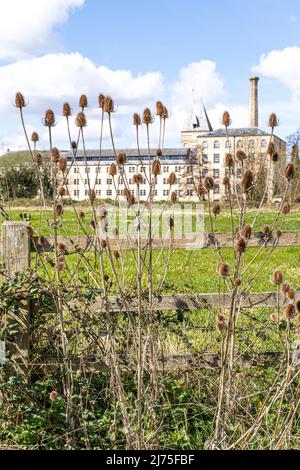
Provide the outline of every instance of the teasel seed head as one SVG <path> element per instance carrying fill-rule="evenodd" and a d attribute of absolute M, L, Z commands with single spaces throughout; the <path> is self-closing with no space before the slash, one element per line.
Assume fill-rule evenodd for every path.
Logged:
<path fill-rule="evenodd" d="M 77 148 L 77 143 L 74 141 L 72 141 L 71 144 L 71 148 L 74 150 L 78 149 Z"/>
<path fill-rule="evenodd" d="M 164 107 L 161 101 L 157 101 L 156 104 L 156 115 L 160 116 L 162 118 L 164 114 Z"/>
<path fill-rule="evenodd" d="M 241 254 L 242 252 L 243 254 L 246 250 L 247 246 L 246 240 L 244 238 L 240 238 L 236 243 L 236 251 Z"/>
<path fill-rule="evenodd" d="M 232 154 L 228 153 L 227 152 L 225 159 L 225 165 L 226 167 L 231 168 L 234 166 L 234 160 Z"/>
<path fill-rule="evenodd" d="M 221 210 L 221 206 L 219 204 L 215 204 L 217 205 L 214 205 L 212 209 L 212 213 L 213 213 L 215 217 L 220 214 Z"/>
<path fill-rule="evenodd" d="M 175 191 L 174 190 L 171 194 L 171 201 L 174 205 L 177 201 L 177 195 Z"/>
<path fill-rule="evenodd" d="M 288 180 L 290 180 L 294 178 L 295 174 L 295 167 L 293 163 L 289 163 L 286 167 L 285 171 L 285 175 Z"/>
<path fill-rule="evenodd" d="M 156 152 L 157 157 L 160 158 L 162 155 L 162 151 L 159 147 Z"/>
<path fill-rule="evenodd" d="M 275 144 L 272 142 L 270 142 L 268 146 L 267 152 L 268 156 L 269 154 L 272 158 L 274 154 L 275 154 L 276 150 Z"/>
<path fill-rule="evenodd" d="M 63 253 L 66 251 L 66 247 L 65 244 L 61 243 L 58 243 L 57 245 L 57 249 L 58 253 L 62 254 Z"/>
<path fill-rule="evenodd" d="M 225 262 L 220 262 L 218 266 L 218 272 L 220 276 L 224 278 L 228 276 L 229 276 L 229 265 Z"/>
<path fill-rule="evenodd" d="M 103 103 L 103 108 L 104 112 L 109 113 L 111 113 L 115 111 L 114 103 L 113 99 L 109 96 L 106 96 Z"/>
<path fill-rule="evenodd" d="M 222 184 L 226 187 L 224 188 L 228 188 L 229 190 L 230 186 L 230 178 L 227 176 L 226 175 L 223 179 Z"/>
<path fill-rule="evenodd" d="M 64 257 L 60 255 L 57 259 L 56 263 L 55 268 L 57 272 L 62 272 L 62 271 L 64 268 L 65 263 L 64 261 Z"/>
<path fill-rule="evenodd" d="M 76 117 L 75 122 L 76 126 L 82 129 L 84 127 L 86 127 L 87 123 L 85 114 L 83 113 L 85 112 L 79 112 Z"/>
<path fill-rule="evenodd" d="M 35 143 L 39 141 L 39 136 L 37 132 L 33 132 L 31 136 L 31 141 Z"/>
<path fill-rule="evenodd" d="M 98 104 L 99 108 L 103 108 L 104 104 L 105 96 L 103 94 L 99 94 L 98 99 Z"/>
<path fill-rule="evenodd" d="M 217 320 L 216 323 L 216 327 L 219 332 L 223 335 L 225 334 L 227 327 L 224 321 L 221 322 Z"/>
<path fill-rule="evenodd" d="M 157 176 L 161 174 L 161 164 L 159 160 L 153 160 L 152 165 L 152 172 L 154 176 Z"/>
<path fill-rule="evenodd" d="M 52 390 L 49 395 L 50 401 L 54 401 L 56 400 L 58 395 L 56 391 L 54 390 Z"/>
<path fill-rule="evenodd" d="M 239 287 L 240 286 L 242 282 L 240 278 L 235 278 L 237 279 L 234 279 L 233 283 L 235 287 Z"/>
<path fill-rule="evenodd" d="M 89 192 L 89 198 L 92 202 L 93 201 L 96 199 L 96 193 L 94 189 L 91 189 Z"/>
<path fill-rule="evenodd" d="M 28 236 L 28 237 L 32 237 L 34 232 L 33 227 L 31 225 L 27 225 L 26 228 L 26 232 Z"/>
<path fill-rule="evenodd" d="M 296 305 L 296 309 L 299 314 L 300 314 L 300 298 L 298 301 L 297 299 Z M 300 321 L 300 317 L 299 320 L 297 321 Z"/>
<path fill-rule="evenodd" d="M 116 159 L 118 164 L 124 166 L 126 162 L 126 156 L 125 152 L 118 152 Z"/>
<path fill-rule="evenodd" d="M 100 241 L 100 245 L 102 249 L 105 249 L 107 247 L 107 243 L 106 240 L 103 239 Z"/>
<path fill-rule="evenodd" d="M 37 166 L 41 166 L 43 162 L 43 158 L 41 154 L 39 153 L 37 153 L 34 157 L 34 162 Z"/>
<path fill-rule="evenodd" d="M 251 238 L 252 232 L 252 228 L 250 224 L 246 224 L 243 228 L 241 233 L 244 238 L 249 240 Z"/>
<path fill-rule="evenodd" d="M 294 318 L 296 312 L 295 310 L 295 306 L 292 304 L 288 304 L 285 309 L 284 316 L 285 314 L 286 319 L 290 320 L 290 319 Z"/>
<path fill-rule="evenodd" d="M 283 275 L 281 271 L 280 270 L 276 270 L 273 275 L 273 283 L 277 285 L 281 285 L 283 282 Z"/>
<path fill-rule="evenodd" d="M 55 117 L 54 113 L 52 109 L 48 109 L 45 114 L 45 116 L 43 120 L 43 123 L 45 127 L 54 127 L 55 125 Z"/>
<path fill-rule="evenodd" d="M 269 226 L 265 225 L 263 229 L 263 232 L 265 236 L 271 235 L 270 234 L 270 230 Z"/>
<path fill-rule="evenodd" d="M 213 178 L 208 176 L 204 180 L 204 185 L 205 189 L 207 189 L 209 191 L 214 189 L 214 180 Z"/>
<path fill-rule="evenodd" d="M 246 192 L 248 192 L 253 186 L 254 180 L 254 176 L 251 170 L 246 170 L 246 172 L 245 172 L 241 183 L 243 191 Z"/>
<path fill-rule="evenodd" d="M 22 93 L 21 92 L 17 92 L 15 98 L 15 106 L 20 109 L 24 108 L 26 106 L 25 101 L 25 99 Z"/>
<path fill-rule="evenodd" d="M 126 198 L 130 197 L 131 194 L 128 188 L 125 188 L 123 192 L 124 197 Z"/>
<path fill-rule="evenodd" d="M 93 220 L 91 220 L 90 224 L 90 228 L 94 230 L 96 229 L 96 222 Z"/>
<path fill-rule="evenodd" d="M 60 154 L 59 150 L 55 147 L 54 146 L 51 152 L 51 156 L 52 160 L 54 163 L 58 163 L 60 159 Z"/>
<path fill-rule="evenodd" d="M 59 214 L 59 216 L 63 214 L 63 206 L 61 204 L 57 204 L 55 210 L 57 214 L 58 216 Z"/>
<path fill-rule="evenodd" d="M 174 218 L 171 216 L 169 216 L 168 219 L 168 224 L 170 229 L 172 229 L 174 226 Z"/>
<path fill-rule="evenodd" d="M 282 213 L 286 215 L 290 212 L 291 208 L 290 204 L 287 202 L 283 205 L 282 209 Z"/>
<path fill-rule="evenodd" d="M 134 113 L 133 118 L 133 125 L 136 126 L 140 126 L 141 124 L 141 118 L 139 114 L 138 113 Z"/>
<path fill-rule="evenodd" d="M 133 183 L 138 185 L 143 183 L 143 175 L 141 174 L 134 174 L 132 179 Z"/>
<path fill-rule="evenodd" d="M 231 123 L 231 120 L 230 115 L 228 111 L 225 111 L 222 116 L 221 122 L 225 127 L 229 127 Z"/>
<path fill-rule="evenodd" d="M 38 238 L 37 243 L 38 245 L 43 246 L 44 246 L 44 245 L 46 241 L 45 237 L 42 235 L 41 234 Z"/>
<path fill-rule="evenodd" d="M 109 175 L 111 176 L 115 176 L 117 173 L 117 167 L 115 163 L 112 163 L 109 168 Z"/>
<path fill-rule="evenodd" d="M 281 230 L 279 230 L 275 232 L 275 235 L 277 239 L 281 238 L 282 234 Z"/>
<path fill-rule="evenodd" d="M 295 298 L 295 296 L 296 294 L 294 289 L 290 288 L 287 293 L 288 298 L 292 300 L 296 299 Z"/>
<path fill-rule="evenodd" d="M 288 292 L 291 288 L 288 282 L 286 281 L 282 283 L 281 288 L 282 292 L 286 294 L 288 293 Z"/>
<path fill-rule="evenodd" d="M 274 128 L 278 126 L 279 122 L 277 117 L 275 113 L 271 113 L 271 114 L 269 118 L 269 127 Z"/>
<path fill-rule="evenodd" d="M 218 312 L 216 319 L 217 317 L 217 321 L 222 322 L 226 321 L 225 320 L 225 316 L 221 311 L 219 314 Z"/>
<path fill-rule="evenodd" d="M 163 116 L 162 116 L 164 120 L 168 119 L 170 116 L 170 114 L 166 106 L 163 107 L 164 113 L 163 111 Z"/>
<path fill-rule="evenodd" d="M 152 111 L 148 108 L 145 108 L 144 112 L 143 113 L 143 123 L 147 125 L 152 124 L 154 120 L 153 119 L 151 112 Z"/>
<path fill-rule="evenodd" d="M 81 110 L 84 110 L 84 108 L 88 107 L 88 103 L 87 96 L 84 94 L 83 93 L 80 97 L 79 102 L 79 107 L 83 109 Z"/>
<path fill-rule="evenodd" d="M 236 155 L 237 159 L 241 162 L 243 162 L 247 157 L 246 153 L 242 150 L 238 150 L 236 153 Z"/>
<path fill-rule="evenodd" d="M 65 197 L 66 192 L 65 188 L 63 186 L 59 188 L 58 191 L 59 196 L 63 197 L 64 195 Z"/>
<path fill-rule="evenodd" d="M 67 167 L 67 162 L 66 158 L 60 158 L 59 163 L 59 169 L 63 172 L 65 172 Z"/>
<path fill-rule="evenodd" d="M 71 108 L 69 104 L 70 103 L 65 102 L 63 105 L 63 113 L 62 113 L 64 117 L 70 117 L 72 113 Z"/>
<path fill-rule="evenodd" d="M 204 196 L 206 193 L 207 192 L 202 182 L 200 182 L 197 188 L 197 195 L 200 196 Z"/>
<path fill-rule="evenodd" d="M 82 211 L 80 211 L 79 213 L 79 217 L 82 221 L 85 217 L 85 213 Z"/>
<path fill-rule="evenodd" d="M 115 258 L 117 261 L 120 257 L 120 252 L 116 250 L 113 252 L 114 259 Z"/>
<path fill-rule="evenodd" d="M 130 194 L 127 199 L 127 201 L 129 205 L 130 206 L 134 205 L 136 201 L 135 202 L 135 198 L 133 194 Z"/>
<path fill-rule="evenodd" d="M 174 172 L 173 172 L 169 174 L 167 182 L 170 186 L 174 185 L 176 181 L 176 176 Z"/>

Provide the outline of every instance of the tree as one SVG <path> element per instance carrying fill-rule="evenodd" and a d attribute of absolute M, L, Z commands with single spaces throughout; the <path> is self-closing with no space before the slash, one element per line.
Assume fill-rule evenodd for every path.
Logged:
<path fill-rule="evenodd" d="M 292 195 L 292 201 L 300 202 L 300 184 L 299 180 L 300 176 L 300 159 L 299 155 L 300 141 L 300 127 L 295 133 L 287 137 L 288 147 L 288 156 L 291 161 L 295 166 L 295 171 L 296 177 L 292 184 L 291 197 Z"/>
<path fill-rule="evenodd" d="M 37 195 L 38 187 L 38 183 L 35 170 L 27 167 L 21 167 L 17 169 L 15 168 L 10 168 L 5 174 L 1 176 L 0 181 L 1 192 L 5 198 L 32 198 Z"/>

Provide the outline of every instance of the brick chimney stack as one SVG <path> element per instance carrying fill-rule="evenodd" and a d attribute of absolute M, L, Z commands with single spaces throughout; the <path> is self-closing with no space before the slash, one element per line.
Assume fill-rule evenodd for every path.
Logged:
<path fill-rule="evenodd" d="M 249 125 L 251 128 L 256 127 L 258 127 L 258 85 L 259 77 L 252 77 L 248 80 L 250 80 L 250 120 Z"/>

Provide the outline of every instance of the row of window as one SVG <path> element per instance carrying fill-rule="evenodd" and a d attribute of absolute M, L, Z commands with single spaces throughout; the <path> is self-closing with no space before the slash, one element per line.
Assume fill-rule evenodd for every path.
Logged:
<path fill-rule="evenodd" d="M 135 173 L 139 171 L 142 173 L 147 169 L 147 165 L 143 166 L 145 167 L 141 166 L 142 167 L 138 168 L 135 166 L 129 166 L 128 169 L 129 173 Z M 163 165 L 162 170 L 165 174 L 169 172 L 169 166 L 164 166 Z M 175 172 L 181 172 L 182 168 L 181 166 L 175 166 L 174 169 Z M 95 170 L 96 174 L 101 173 L 101 167 L 95 167 Z M 73 172 L 75 174 L 80 173 L 79 169 L 78 167 L 74 167 Z M 84 170 L 85 173 L 90 173 L 91 167 L 85 167 Z M 109 171 L 109 166 L 107 166 L 106 169 L 106 173 L 110 172 Z M 119 168 L 120 172 L 121 174 L 122 172 L 122 167 Z"/>
<path fill-rule="evenodd" d="M 268 144 L 266 139 L 262 139 L 260 142 L 260 147 L 262 148 L 266 148 Z M 244 146 L 245 141 L 244 141 L 240 139 L 237 142 L 237 148 L 243 148 Z M 249 148 L 253 148 L 256 146 L 255 141 L 254 139 L 250 139 L 248 145 Z M 220 142 L 219 140 L 215 140 L 213 144 L 213 148 L 218 149 L 220 148 Z M 225 147 L 227 148 L 231 148 L 232 146 L 232 142 L 228 140 L 226 140 Z M 208 141 L 203 141 L 202 144 L 202 148 L 208 148 L 209 144 Z M 201 136 L 198 137 L 201 138 Z"/>

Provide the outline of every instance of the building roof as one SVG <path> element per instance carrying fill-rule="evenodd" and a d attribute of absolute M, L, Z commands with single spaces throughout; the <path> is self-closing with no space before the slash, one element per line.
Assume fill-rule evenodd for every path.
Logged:
<path fill-rule="evenodd" d="M 190 149 L 185 147 L 179 148 L 166 148 L 162 150 L 162 156 L 159 158 L 162 160 L 180 160 L 184 159 L 189 156 Z M 125 153 L 127 157 L 127 161 L 133 161 L 138 160 L 141 158 L 145 161 L 148 157 L 148 150 L 144 148 L 140 150 L 140 156 L 137 149 L 121 149 Z M 115 155 L 113 149 L 102 149 L 101 154 L 101 160 L 111 161 L 115 161 Z M 99 149 L 92 150 L 86 150 L 86 157 L 88 162 L 98 161 L 100 153 Z M 76 161 L 84 161 L 85 157 L 83 150 L 78 150 L 76 157 Z M 156 158 L 157 149 L 150 149 L 150 155 L 151 159 Z M 72 151 L 67 151 L 67 160 L 73 160 L 73 155 Z"/>
<path fill-rule="evenodd" d="M 228 128 L 228 133 L 229 137 L 235 137 L 256 136 L 260 137 L 261 136 L 270 136 L 270 133 L 266 132 L 259 128 L 247 127 L 243 127 L 245 128 Z M 225 128 L 221 128 L 216 130 L 200 134 L 199 137 L 226 137 L 227 133 Z M 181 131 L 184 132 L 189 132 L 187 131 Z M 280 137 L 276 136 L 274 136 L 278 138 Z M 197 129 L 195 129 L 196 133 Z"/>
<path fill-rule="evenodd" d="M 184 125 L 184 130 L 193 130 L 201 132 L 209 132 L 213 130 L 209 119 L 207 113 L 206 109 L 201 99 L 193 99 L 193 107 Z"/>

